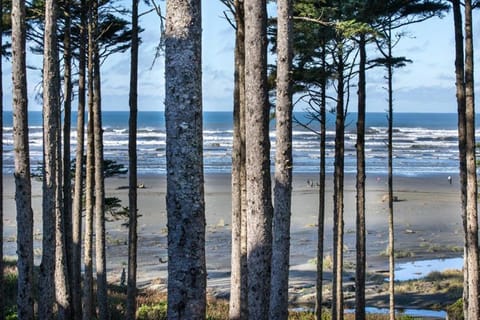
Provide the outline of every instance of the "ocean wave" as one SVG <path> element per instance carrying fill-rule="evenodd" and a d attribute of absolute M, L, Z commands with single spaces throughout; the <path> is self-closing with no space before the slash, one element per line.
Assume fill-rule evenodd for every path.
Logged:
<path fill-rule="evenodd" d="M 398 174 L 434 172 L 458 172 L 458 158 L 457 131 L 453 129 L 410 127 L 395 128 L 394 139 L 394 171 Z M 231 157 L 233 142 L 233 129 L 223 124 L 221 129 L 209 128 L 203 131 L 205 172 L 231 172 Z M 137 133 L 138 163 L 140 173 L 165 172 L 165 146 L 166 134 L 162 127 L 144 126 Z M 316 133 L 298 128 L 292 132 L 293 138 L 294 172 L 318 172 L 319 168 L 320 149 L 320 138 Z M 374 173 L 385 173 L 387 161 L 387 127 L 375 126 L 369 126 L 366 131 L 366 144 L 367 172 Z M 115 160 L 124 165 L 128 165 L 128 127 L 109 126 L 104 133 L 104 142 L 105 158 Z M 31 126 L 29 137 L 32 168 L 42 162 L 43 131 L 41 126 Z M 356 130 L 352 129 L 345 133 L 345 172 L 356 172 Z M 13 165 L 13 130 L 12 126 L 5 126 L 3 138 L 5 171 L 12 171 Z M 327 133 L 326 139 L 327 151 L 327 172 L 333 172 L 335 131 L 330 129 Z M 276 146 L 275 139 L 275 133 L 272 129 L 269 134 L 272 149 L 270 154 L 273 167 Z M 71 134 L 72 158 L 77 144 L 75 129 Z"/>

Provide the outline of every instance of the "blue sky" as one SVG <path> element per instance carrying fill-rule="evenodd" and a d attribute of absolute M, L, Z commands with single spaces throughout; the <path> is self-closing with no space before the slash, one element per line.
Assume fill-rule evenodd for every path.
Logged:
<path fill-rule="evenodd" d="M 406 67 L 395 71 L 394 85 L 395 91 L 394 109 L 398 112 L 456 112 L 455 93 L 453 20 L 450 14 L 442 19 L 435 18 L 420 24 L 410 26 L 405 30 L 409 37 L 404 37 L 393 53 L 398 56 L 405 56 L 414 62 Z M 206 0 L 202 2 L 203 34 L 203 89 L 204 111 L 230 111 L 232 107 L 234 31 L 223 16 L 224 6 L 217 0 Z M 154 12 L 142 17 L 140 22 L 145 31 L 142 35 L 143 42 L 140 48 L 139 83 L 139 109 L 144 110 L 164 110 L 164 71 L 162 58 L 158 59 L 155 65 L 152 64 L 160 33 L 159 19 Z M 112 56 L 104 63 L 102 71 L 103 110 L 128 110 L 129 60 L 129 52 Z M 385 72 L 381 69 L 375 69 L 367 73 L 367 110 L 373 112 L 382 112 L 386 109 Z M 28 74 L 29 104 L 31 110 L 41 110 L 41 102 L 34 98 L 40 80 L 39 71 L 30 70 Z M 3 78 L 6 109 L 11 109 L 11 85 L 10 62 L 5 60 Z M 29 54 L 27 62 L 31 65 L 41 66 L 41 57 Z M 480 22 L 477 13 L 474 27 L 475 35 L 474 39 L 479 39 Z M 478 70 L 480 60 L 477 53 L 475 61 Z M 357 91 L 352 89 L 352 98 Z M 355 107 L 351 105 L 349 110 L 354 111 Z M 477 83 L 480 84 L 477 71 Z M 297 110 L 301 110 L 302 106 L 298 106 Z M 480 88 L 478 84 L 477 93 Z"/>

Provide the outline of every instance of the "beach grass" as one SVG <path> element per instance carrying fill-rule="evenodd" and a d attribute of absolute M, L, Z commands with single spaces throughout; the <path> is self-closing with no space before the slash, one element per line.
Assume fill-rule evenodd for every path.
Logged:
<path fill-rule="evenodd" d="M 142 289 L 138 291 L 137 300 L 138 305 L 136 318 L 139 320 L 158 320 L 167 319 L 167 295 L 165 291 L 146 289 Z M 403 288 L 408 288 L 414 290 L 425 289 L 425 285 L 420 285 L 420 283 L 432 283 L 429 290 L 445 291 L 444 284 L 450 282 L 456 286 L 462 283 L 460 272 L 450 270 L 443 273 L 436 272 L 428 275 L 424 280 L 408 281 Z M 6 319 L 16 319 L 16 291 L 17 282 L 16 261 L 10 260 L 5 260 L 5 265 L 4 272 L 5 278 L 6 306 Z M 109 284 L 109 300 L 110 314 L 112 318 L 124 317 L 126 308 L 126 287 L 122 285 Z M 228 314 L 229 306 L 227 300 L 210 297 L 207 300 L 207 320 L 218 320 L 229 319 Z M 312 320 L 316 319 L 315 314 L 310 311 L 297 311 L 293 310 L 289 312 L 289 319 L 294 320 Z M 388 315 L 382 314 L 367 314 L 367 320 L 384 320 L 388 319 Z M 322 313 L 322 320 L 331 320 L 330 310 L 324 309 Z M 346 313 L 345 320 L 351 320 L 355 319 L 355 315 L 351 313 Z M 412 318 L 406 315 L 399 315 L 397 318 L 401 320 L 407 320 Z M 419 283 L 413 286 L 412 283 Z"/>

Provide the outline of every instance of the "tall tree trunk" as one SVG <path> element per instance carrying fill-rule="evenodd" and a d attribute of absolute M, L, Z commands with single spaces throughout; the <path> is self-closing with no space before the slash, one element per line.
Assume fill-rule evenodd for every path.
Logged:
<path fill-rule="evenodd" d="M 19 319 L 34 319 L 33 303 L 33 213 L 31 205 L 31 189 L 30 162 L 28 138 L 28 105 L 26 63 L 26 49 L 25 0 L 13 0 L 11 17 L 12 23 L 12 56 L 13 104 L 13 129 L 15 169 L 14 174 L 16 187 L 15 194 L 17 217 L 17 259 L 18 282 L 17 305 Z"/>
<path fill-rule="evenodd" d="M 266 24 L 267 18 L 266 1 L 245 0 L 245 66 L 246 126 L 246 176 L 247 198 L 247 248 L 248 270 L 248 314 L 250 319 L 267 319 L 269 307 L 272 242 L 272 215 L 273 211 L 271 197 L 269 122 L 269 109 L 267 79 L 267 47 Z"/>
<path fill-rule="evenodd" d="M 463 289 L 463 304 L 465 319 L 468 314 L 468 268 L 467 231 L 468 233 L 467 224 L 466 206 L 467 200 L 467 180 L 466 157 L 466 131 L 465 108 L 465 73 L 464 64 L 463 27 L 460 3 L 460 0 L 453 0 L 452 4 L 454 20 L 455 42 L 455 63 L 456 85 L 457 110 L 458 116 L 458 132 L 459 154 L 459 176 L 461 196 L 461 214 L 464 231 L 464 261 L 463 276 L 464 280 Z"/>
<path fill-rule="evenodd" d="M 245 148 L 245 33 L 243 0 L 234 0 L 233 4 L 236 24 L 236 35 L 234 59 L 235 59 L 234 90 L 234 110 L 233 114 L 234 122 L 234 128 L 232 154 L 232 245 L 231 268 L 231 282 L 229 312 L 229 319 L 244 319 L 248 318 L 248 287 L 247 270 L 246 243 L 246 188 L 245 163 L 246 159 Z"/>
<path fill-rule="evenodd" d="M 320 167 L 319 196 L 318 219 L 317 259 L 316 297 L 315 313 L 317 320 L 322 320 L 323 282 L 323 265 L 324 243 L 325 210 L 325 188 L 326 168 L 325 164 L 326 146 L 326 88 L 327 84 L 326 67 L 326 48 L 325 41 L 322 41 L 321 57 L 322 69 L 322 75 L 320 85 L 321 94 L 320 117 Z"/>
<path fill-rule="evenodd" d="M 85 80 L 86 30 L 86 0 L 81 0 L 81 20 L 79 40 L 79 62 L 78 97 L 77 128 L 77 144 L 76 149 L 74 193 L 72 219 L 72 273 L 70 274 L 71 280 L 72 307 L 74 320 L 78 320 L 82 319 L 81 264 L 82 235 L 82 214 L 83 210 L 82 205 L 84 190 L 84 174 L 83 170 L 84 160 L 84 139 L 85 117 L 85 105 L 86 101 L 85 90 L 86 78 Z"/>
<path fill-rule="evenodd" d="M 63 209 L 66 249 L 66 255 L 68 271 L 69 304 L 71 308 L 72 298 L 71 290 L 74 285 L 73 281 L 74 279 L 73 274 L 75 271 L 75 267 L 73 259 L 73 230 L 72 203 L 71 162 L 71 147 L 70 143 L 71 133 L 71 111 L 72 89 L 71 52 L 70 37 L 71 21 L 70 12 L 71 0 L 64 0 L 62 5 L 64 20 L 63 58 L 64 68 L 64 109 L 63 132 L 63 204 Z M 69 315 L 72 317 L 73 313 Z"/>
<path fill-rule="evenodd" d="M 390 320 L 395 320 L 395 258 L 394 251 L 394 222 L 393 199 L 393 67 L 391 23 L 388 28 L 388 59 L 387 70 L 388 92 L 388 172 L 388 201 L 389 207 L 388 224 L 389 244 L 388 248 L 389 258 L 389 312 Z"/>
<path fill-rule="evenodd" d="M 95 40 L 93 48 L 93 108 L 94 142 L 95 186 L 95 251 L 97 287 L 98 317 L 101 320 L 105 320 L 109 319 L 106 261 L 105 218 L 105 195 L 104 176 L 103 135 L 101 105 L 101 84 L 100 63 L 98 41 Z M 92 26 L 92 35 L 96 40 L 99 35 L 98 26 L 99 19 L 98 12 L 98 8 L 99 4 L 98 0 L 94 0 L 92 6 L 93 13 L 91 22 Z"/>
<path fill-rule="evenodd" d="M 60 99 L 58 99 L 57 126 L 58 130 L 56 133 L 56 151 L 55 158 L 57 170 L 55 180 L 56 178 L 55 205 L 55 293 L 57 309 L 57 318 L 64 320 L 71 319 L 71 302 L 70 297 L 67 254 L 67 247 L 65 229 L 66 223 L 62 208 L 63 202 L 63 194 L 62 181 L 63 177 L 62 170 L 62 162 L 61 145 L 62 141 L 61 132 L 61 122 Z M 59 68 L 57 68 L 57 87 L 59 92 L 58 97 L 60 96 L 60 79 Z"/>
<path fill-rule="evenodd" d="M 92 9 L 90 5 L 88 7 L 88 82 L 88 113 L 87 136 L 86 165 L 85 198 L 85 220 L 84 253 L 84 269 L 83 302 L 83 311 L 82 315 L 84 320 L 92 319 L 95 315 L 93 295 L 93 230 L 94 208 L 94 194 L 95 182 L 94 177 L 95 173 L 94 154 L 94 120 L 93 122 L 94 96 L 93 92 L 94 90 L 93 80 L 94 66 L 93 46 L 94 39 L 92 25 Z"/>
<path fill-rule="evenodd" d="M 291 205 L 292 181 L 292 169 L 293 165 L 292 150 L 292 62 L 293 51 L 292 20 L 293 11 L 292 0 L 278 0 L 277 5 L 277 78 L 276 111 L 276 143 L 275 168 L 274 205 L 272 255 L 272 263 L 270 309 L 270 319 L 288 319 L 288 286 L 289 272 Z"/>
<path fill-rule="evenodd" d="M 343 255 L 344 207 L 344 130 L 345 126 L 344 103 L 344 72 L 343 51 L 340 43 L 337 54 L 337 75 L 338 79 L 337 90 L 336 119 L 335 152 L 334 177 L 334 228 L 333 232 L 334 242 L 333 281 L 333 287 L 332 291 L 334 296 L 332 303 L 332 320 L 342 320 L 344 315 L 343 290 Z"/>
<path fill-rule="evenodd" d="M 167 185 L 168 249 L 168 319 L 204 319 L 206 311 L 206 275 L 205 252 L 205 216 L 202 133 L 202 121 L 201 22 L 201 0 L 172 0 L 167 2 L 165 67 L 166 73 L 166 94 L 165 109 L 167 141 L 166 147 L 167 163 Z"/>
<path fill-rule="evenodd" d="M 356 141 L 357 157 L 357 179 L 356 184 L 357 194 L 356 209 L 357 213 L 356 220 L 356 280 L 355 282 L 356 296 L 355 316 L 357 320 L 365 320 L 365 286 L 366 264 L 366 237 L 365 214 L 365 123 L 366 101 L 366 83 L 365 79 L 366 53 L 366 44 L 365 35 L 361 33 L 359 43 L 360 58 L 359 65 L 358 98 L 357 143 Z"/>
<path fill-rule="evenodd" d="M 54 53 L 56 64 L 53 68 L 55 73 L 58 107 L 56 111 L 57 126 L 56 137 L 56 151 L 55 158 L 57 171 L 56 172 L 55 219 L 55 291 L 58 319 L 72 319 L 70 287 L 69 265 L 71 254 L 70 250 L 71 238 L 71 199 L 70 148 L 71 110 L 68 102 L 71 98 L 68 87 L 70 68 L 66 63 L 70 58 L 65 59 L 65 68 L 66 86 L 64 110 L 65 114 L 64 129 L 68 140 L 64 140 L 64 150 L 67 154 L 62 158 L 61 102 L 60 101 L 61 84 L 60 77 L 60 68 L 58 56 L 58 44 L 56 39 L 55 42 Z M 58 28 L 57 23 L 60 8 L 57 1 L 52 7 L 55 11 L 54 15 L 55 35 Z M 63 179 L 68 174 L 67 189 L 63 185 Z M 68 51 L 68 46 L 66 46 L 64 51 Z M 63 198 L 66 194 L 68 198 Z"/>
<path fill-rule="evenodd" d="M 93 295 L 94 291 L 93 276 L 93 233 L 94 199 L 94 161 L 93 157 L 94 147 L 93 131 L 92 102 L 89 101 L 89 106 L 87 130 L 86 170 L 85 195 L 85 224 L 84 247 L 84 269 L 82 315 L 84 320 L 92 319 L 95 316 Z"/>
<path fill-rule="evenodd" d="M 0 292 L 5 292 L 4 287 L 4 276 L 3 245 L 3 236 L 4 232 L 3 219 L 3 156 L 3 143 L 0 146 L 0 169 L 1 167 L 0 176 Z M 0 138 L 3 142 L 3 77 L 3 64 L 2 60 L 3 54 L 3 23 L 0 23 Z M 0 320 L 5 320 L 5 299 L 3 293 L 0 297 Z M 3 18 L 3 0 L 0 0 L 0 12 Z"/>
<path fill-rule="evenodd" d="M 472 10 L 471 0 L 465 0 L 465 97 L 466 119 L 466 155 L 467 177 L 467 246 L 468 268 L 468 294 L 469 298 L 468 307 L 468 319 L 476 319 L 480 318 L 479 294 L 479 272 L 478 241 L 478 223 L 477 200 L 477 181 L 475 151 L 475 111 L 474 88 L 474 68 Z"/>
<path fill-rule="evenodd" d="M 45 5 L 45 23 L 43 69 L 43 141 L 44 151 L 43 160 L 44 164 L 43 169 L 43 230 L 42 259 L 40 267 L 39 284 L 39 319 L 50 319 L 54 318 L 57 280 L 56 274 L 59 270 L 56 264 L 56 250 L 57 222 L 59 217 L 57 205 L 58 177 L 59 172 L 58 145 L 60 103 L 59 98 L 60 94 L 58 64 L 58 52 L 56 32 L 57 6 L 54 0 L 46 0 Z M 61 315 L 62 304 L 58 304 L 59 310 Z"/>
<path fill-rule="evenodd" d="M 137 145 L 136 141 L 137 137 L 137 97 L 138 75 L 138 49 L 139 45 L 138 36 L 138 0 L 132 0 L 132 29 L 131 52 L 130 91 L 129 101 L 130 107 L 129 132 L 129 236 L 128 259 L 127 304 L 126 319 L 135 319 L 136 305 L 136 289 L 137 267 L 137 149 Z"/>

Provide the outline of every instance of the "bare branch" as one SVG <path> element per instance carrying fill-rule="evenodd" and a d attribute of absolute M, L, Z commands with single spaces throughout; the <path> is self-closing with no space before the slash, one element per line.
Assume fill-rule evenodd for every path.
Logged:
<path fill-rule="evenodd" d="M 331 27 L 335 26 L 335 23 L 331 22 L 328 22 L 317 19 L 307 17 L 295 16 L 294 15 L 293 20 L 295 20 L 309 22 L 311 22 L 319 24 L 325 26 Z"/>

